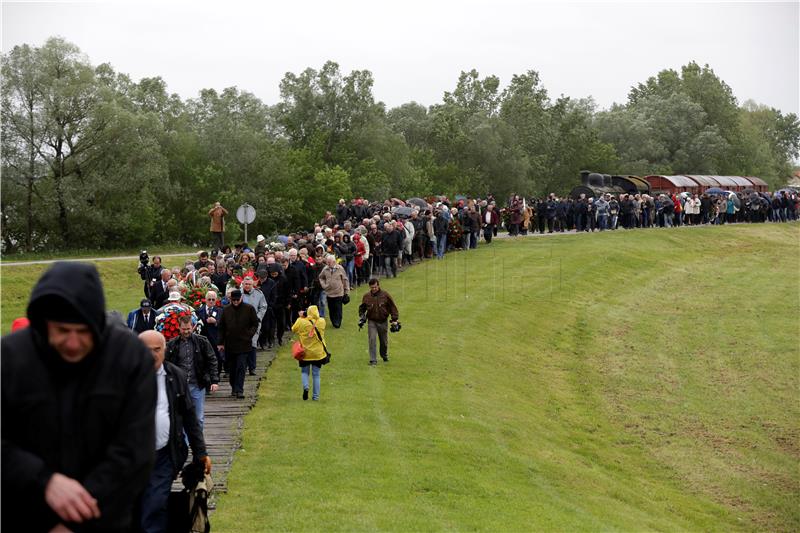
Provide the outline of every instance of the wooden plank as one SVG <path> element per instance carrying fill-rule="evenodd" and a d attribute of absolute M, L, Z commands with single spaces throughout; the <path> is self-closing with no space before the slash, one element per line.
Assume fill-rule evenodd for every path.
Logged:
<path fill-rule="evenodd" d="M 212 461 L 212 476 L 214 487 L 209 499 L 209 509 L 215 508 L 215 494 L 227 493 L 227 479 L 235 453 L 241 447 L 241 435 L 243 428 L 243 418 L 256 403 L 258 389 L 276 354 L 275 349 L 257 351 L 257 367 L 255 376 L 246 376 L 244 386 L 245 399 L 237 399 L 230 396 L 231 388 L 226 376 L 221 378 L 218 391 L 206 396 L 204 419 L 204 437 L 207 450 Z M 173 483 L 172 492 L 184 490 L 180 478 Z"/>

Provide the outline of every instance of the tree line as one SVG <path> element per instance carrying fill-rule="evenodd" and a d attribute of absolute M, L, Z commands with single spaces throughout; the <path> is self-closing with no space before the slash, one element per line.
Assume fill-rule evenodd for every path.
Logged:
<path fill-rule="evenodd" d="M 691 62 L 679 71 L 665 70 L 632 88 L 625 103 L 598 111 L 592 99 L 551 98 L 535 70 L 515 75 L 504 88 L 497 76 L 462 71 L 453 90 L 444 93 L 442 101 L 428 107 L 412 102 L 390 109 L 373 97 L 373 76 L 367 69 L 343 73 L 335 62 L 283 76 L 279 102 L 271 106 L 237 87 L 201 90 L 198 97 L 185 100 L 168 92 L 161 77 L 134 80 L 106 63 L 94 66 L 76 46 L 60 38 L 50 38 L 41 48 L 23 44 L 2 55 L 2 190 L 0 216 L 4 252 L 19 250 L 122 247 L 164 242 L 202 243 L 208 239 L 208 210 L 216 200 L 231 209 L 246 201 L 258 210 L 257 228 L 263 234 L 311 226 L 341 198 L 364 197 L 372 200 L 437 194 L 494 195 L 501 198 L 513 192 L 526 195 L 569 192 L 582 169 L 615 174 L 709 174 L 759 176 L 776 189 L 785 182 L 800 151 L 800 123 L 796 115 L 748 102 L 739 106 L 729 86 L 708 67 Z M 229 239 L 238 238 L 239 227 L 229 224 Z"/>

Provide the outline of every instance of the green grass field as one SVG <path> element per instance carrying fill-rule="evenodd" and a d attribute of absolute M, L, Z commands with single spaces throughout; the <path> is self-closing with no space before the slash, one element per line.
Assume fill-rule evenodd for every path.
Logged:
<path fill-rule="evenodd" d="M 94 262 L 101 276 L 104 286 L 107 309 L 118 311 L 126 318 L 128 312 L 139 307 L 139 303 L 144 296 L 143 289 L 143 282 L 137 273 L 138 259 L 99 261 Z M 17 266 L 0 265 L 0 300 L 2 304 L 0 311 L 0 330 L 4 334 L 9 332 L 14 319 L 25 314 L 31 290 L 43 272 L 49 268 L 49 264 L 37 264 Z M 181 266 L 186 259 L 196 260 L 196 253 L 187 253 L 185 257 L 171 257 L 164 260 L 164 265 L 168 267 Z"/>
<path fill-rule="evenodd" d="M 402 332 L 390 335 L 390 363 L 367 367 L 366 330 L 358 332 L 356 310 L 362 290 L 346 308 L 343 329 L 327 332 L 334 362 L 323 369 L 321 402 L 302 402 L 299 369 L 286 348 L 279 353 L 261 386 L 259 402 L 245 420 L 244 441 L 229 478 L 229 493 L 221 496 L 212 519 L 214 531 L 445 531 L 699 530 L 798 531 L 800 527 L 800 227 L 799 223 L 572 235 L 499 241 L 474 251 L 449 254 L 443 262 L 428 261 L 383 284 L 401 308 Z M 110 304 L 133 309 L 140 295 L 134 264 L 122 268 L 101 264 Z M 24 306 L 25 289 L 39 275 L 28 267 L 15 270 L 3 267 L 3 332 Z"/>

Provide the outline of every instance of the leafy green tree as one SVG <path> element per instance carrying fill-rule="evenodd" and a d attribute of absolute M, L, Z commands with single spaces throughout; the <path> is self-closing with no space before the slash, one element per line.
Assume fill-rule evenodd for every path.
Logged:
<path fill-rule="evenodd" d="M 2 93 L 2 121 L 4 125 L 2 150 L 3 202 L 3 237 L 7 248 L 13 247 L 15 242 L 24 240 L 26 250 L 31 250 L 34 227 L 34 194 L 39 194 L 35 184 L 46 175 L 47 170 L 39 154 L 42 149 L 43 137 L 42 109 L 44 104 L 43 88 L 38 63 L 40 59 L 36 50 L 27 45 L 14 47 L 10 54 L 2 56 L 2 75 L 4 82 L 4 89 Z M 23 231 L 18 222 L 24 218 L 26 222 Z M 19 189 L 24 187 L 24 201 Z M 13 194 L 15 202 L 8 201 Z"/>

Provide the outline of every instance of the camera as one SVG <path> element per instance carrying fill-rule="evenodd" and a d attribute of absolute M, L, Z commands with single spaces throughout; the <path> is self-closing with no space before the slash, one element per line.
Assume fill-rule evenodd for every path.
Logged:
<path fill-rule="evenodd" d="M 394 333 L 400 331 L 402 326 L 401 325 L 399 321 L 391 323 L 390 328 L 390 332 Z"/>
<path fill-rule="evenodd" d="M 137 270 L 142 280 L 148 281 L 148 270 L 149 258 L 148 254 L 146 250 L 142 250 L 139 256 L 139 260 L 140 264 Z"/>

